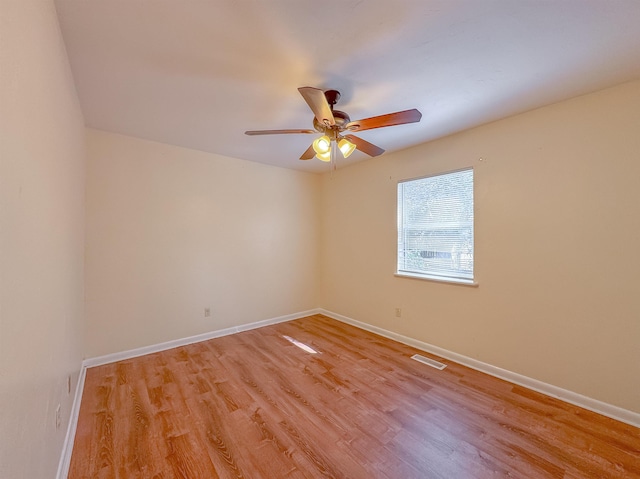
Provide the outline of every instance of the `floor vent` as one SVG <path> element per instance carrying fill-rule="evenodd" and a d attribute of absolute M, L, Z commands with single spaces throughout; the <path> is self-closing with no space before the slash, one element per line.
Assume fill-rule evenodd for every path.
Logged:
<path fill-rule="evenodd" d="M 410 358 L 415 360 L 424 364 L 426 364 L 434 368 L 441 370 L 445 368 L 446 364 L 441 363 L 432 359 L 422 356 L 418 354 L 415 354 Z"/>

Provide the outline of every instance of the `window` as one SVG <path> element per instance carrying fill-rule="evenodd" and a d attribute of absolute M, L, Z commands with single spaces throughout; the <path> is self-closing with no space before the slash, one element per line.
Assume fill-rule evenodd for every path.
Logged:
<path fill-rule="evenodd" d="M 403 181 L 398 183 L 398 236 L 397 275 L 473 284 L 474 274 L 474 233 L 473 168 L 429 177 Z"/>

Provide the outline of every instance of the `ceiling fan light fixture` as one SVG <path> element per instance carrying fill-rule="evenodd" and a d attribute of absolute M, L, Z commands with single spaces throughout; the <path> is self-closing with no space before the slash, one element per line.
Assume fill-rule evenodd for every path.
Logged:
<path fill-rule="evenodd" d="M 419 122 L 423 115 L 416 109 L 407 110 L 351 121 L 349 115 L 333 108 L 340 97 L 340 93 L 336 90 L 323 91 L 313 87 L 300 87 L 298 90 L 314 114 L 313 123 L 314 130 L 304 129 L 256 130 L 245 131 L 246 136 L 284 134 L 322 134 L 300 155 L 300 160 L 309 160 L 315 157 L 324 162 L 332 163 L 332 169 L 336 169 L 337 152 L 339 148 L 344 158 L 349 157 L 356 149 L 367 155 L 374 157 L 383 154 L 385 150 L 351 134 L 340 135 L 344 132 L 361 131 Z"/>
<path fill-rule="evenodd" d="M 348 158 L 353 152 L 356 148 L 356 145 L 351 142 L 345 138 L 343 138 L 338 142 L 338 146 L 343 155 L 344 158 Z"/>
<path fill-rule="evenodd" d="M 324 135 L 314 140 L 313 144 L 313 148 L 315 152 L 319 155 L 329 154 L 331 147 L 331 139 L 326 135 Z"/>
<path fill-rule="evenodd" d="M 317 153 L 316 156 L 319 159 L 324 162 L 330 162 L 331 160 L 331 153 L 332 152 L 328 151 L 325 153 Z"/>

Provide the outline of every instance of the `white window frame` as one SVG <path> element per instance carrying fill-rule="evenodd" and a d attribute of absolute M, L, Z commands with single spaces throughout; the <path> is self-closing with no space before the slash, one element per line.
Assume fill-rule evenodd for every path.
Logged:
<path fill-rule="evenodd" d="M 472 286 L 477 286 L 475 275 L 474 238 L 475 220 L 473 212 L 474 206 L 475 177 L 473 168 L 462 169 L 399 181 L 397 187 L 397 239 L 396 276 Z M 470 228 L 472 240 L 471 255 L 471 273 L 462 271 L 454 272 L 430 271 L 416 266 L 412 267 L 408 266 L 406 254 L 408 241 L 406 237 L 407 229 L 403 223 L 404 219 L 405 194 L 404 185 L 412 182 L 416 182 L 458 173 L 470 171 L 472 176 L 472 215 Z M 447 254 L 451 257 L 452 252 L 440 252 L 435 250 L 420 252 L 426 254 Z M 469 229 L 469 219 L 461 224 Z M 424 229 L 424 231 L 434 231 L 437 227 Z M 466 261 L 470 261 L 467 256 Z"/>

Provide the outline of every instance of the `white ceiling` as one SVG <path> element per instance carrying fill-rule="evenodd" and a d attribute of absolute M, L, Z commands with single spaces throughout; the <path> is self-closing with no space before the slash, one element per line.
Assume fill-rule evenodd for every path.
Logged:
<path fill-rule="evenodd" d="M 87 126 L 104 130 L 243 159 L 309 171 L 327 171 L 327 163 L 297 160 L 315 137 L 311 135 L 244 136 L 245 129 L 312 128 L 313 115 L 296 89 L 301 86 L 338 89 L 343 95 L 336 108 L 347 112 L 353 120 L 417 107 L 424 114 L 420 123 L 361 132 L 357 135 L 391 152 L 494 120 L 640 77 L 640 0 L 632 0 L 100 0 L 56 0 L 59 17 Z M 369 158 L 357 151 L 342 165 Z"/>

